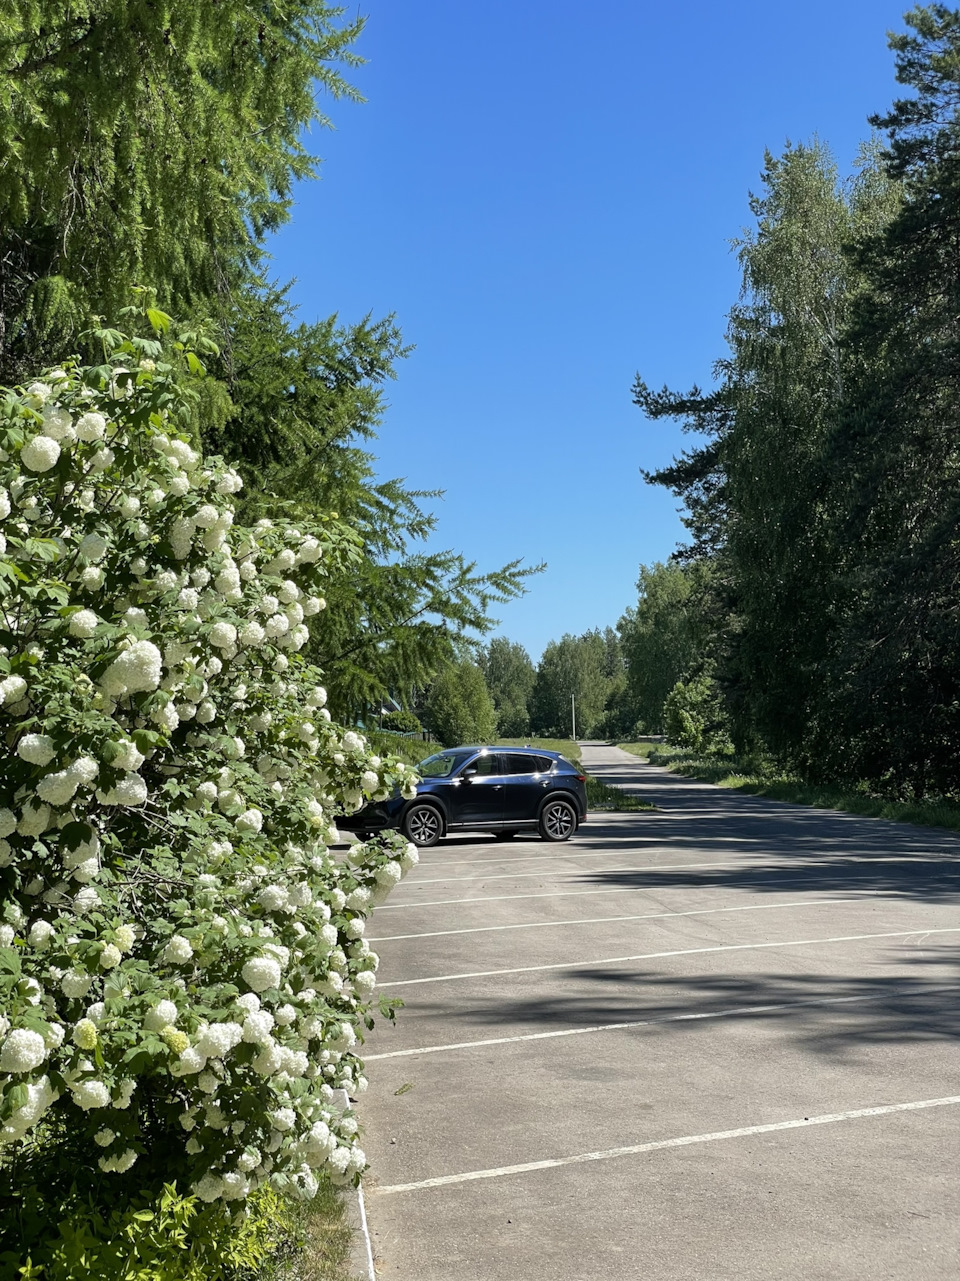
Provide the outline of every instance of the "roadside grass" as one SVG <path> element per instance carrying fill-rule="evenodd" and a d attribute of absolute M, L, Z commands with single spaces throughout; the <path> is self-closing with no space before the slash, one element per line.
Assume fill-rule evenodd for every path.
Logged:
<path fill-rule="evenodd" d="M 868 792 L 805 783 L 775 767 L 753 760 L 741 760 L 735 757 L 698 756 L 679 748 L 657 743 L 641 742 L 619 744 L 623 749 L 674 772 L 722 787 L 775 800 L 925 826 L 937 826 L 960 832 L 960 802 L 946 798 L 915 802 L 903 802 L 887 799 Z"/>
<path fill-rule="evenodd" d="M 290 1201 L 289 1213 L 292 1229 L 283 1245 L 257 1272 L 257 1281 L 362 1281 L 351 1269 L 350 1260 L 354 1231 L 347 1219 L 343 1192 L 326 1179 L 321 1179 L 316 1196 L 310 1202 Z"/>
<path fill-rule="evenodd" d="M 530 737 L 526 738 L 502 738 L 495 740 L 495 745 L 501 746 L 541 748 L 545 750 L 558 752 L 568 759 L 571 763 L 579 765 L 580 761 L 580 749 L 578 744 L 572 740 L 545 738 Z"/>
<path fill-rule="evenodd" d="M 656 811 L 656 806 L 635 796 L 631 795 L 619 788 L 610 786 L 595 777 L 587 775 L 586 784 L 587 801 L 590 810 L 612 811 L 651 812 Z"/>
<path fill-rule="evenodd" d="M 396 755 L 407 764 L 416 765 L 441 749 L 441 743 L 434 741 L 427 741 L 420 738 L 407 738 L 402 735 L 385 732 L 377 729 L 368 729 L 363 731 L 372 748 L 380 755 Z"/>

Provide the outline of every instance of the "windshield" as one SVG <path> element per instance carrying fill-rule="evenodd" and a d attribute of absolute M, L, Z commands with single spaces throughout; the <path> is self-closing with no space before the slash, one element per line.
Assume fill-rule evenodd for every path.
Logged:
<path fill-rule="evenodd" d="M 422 778 L 443 778 L 448 777 L 473 753 L 442 753 L 431 756 L 419 764 L 416 768 Z"/>

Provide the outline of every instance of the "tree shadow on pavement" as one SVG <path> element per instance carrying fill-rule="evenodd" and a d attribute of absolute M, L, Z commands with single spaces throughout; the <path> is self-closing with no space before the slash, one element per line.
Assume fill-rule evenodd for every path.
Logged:
<path fill-rule="evenodd" d="M 678 868 L 605 868 L 581 875 L 576 882 L 583 886 L 657 891 L 670 888 L 723 889 L 778 893 L 789 888 L 790 893 L 841 891 L 906 898 L 929 902 L 960 902 L 960 867 L 955 860 L 924 853 L 854 854 L 835 851 L 803 855 L 785 855 L 763 862 L 755 860 L 728 867 Z"/>
<path fill-rule="evenodd" d="M 955 947 L 937 944 L 918 956 L 904 958 L 900 951 L 889 958 L 902 972 L 882 975 L 837 975 L 782 973 L 680 975 L 616 967 L 572 968 L 559 974 L 564 987 L 554 995 L 472 1003 L 457 1010 L 459 1027 L 477 1026 L 537 1031 L 594 1027 L 612 1023 L 651 1020 L 641 1031 L 659 1037 L 679 1037 L 715 1018 L 726 1024 L 760 1023 L 772 1025 L 821 1054 L 840 1057 L 865 1046 L 960 1041 L 960 957 Z M 418 1001 L 418 1015 L 428 1018 L 450 1012 L 443 1004 Z"/>

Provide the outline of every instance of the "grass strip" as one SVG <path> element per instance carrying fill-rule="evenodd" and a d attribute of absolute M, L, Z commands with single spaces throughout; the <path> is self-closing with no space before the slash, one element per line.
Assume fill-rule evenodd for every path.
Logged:
<path fill-rule="evenodd" d="M 613 787 L 590 775 L 586 777 L 586 789 L 589 811 L 609 811 L 652 812 L 656 810 L 656 806 L 636 796 L 629 794 L 619 787 Z"/>
<path fill-rule="evenodd" d="M 321 1179 L 316 1196 L 309 1202 L 291 1201 L 289 1205 L 290 1229 L 285 1241 L 257 1273 L 257 1281 L 362 1281 L 351 1268 L 351 1255 L 355 1231 L 348 1222 L 343 1191 L 325 1179 Z"/>
<path fill-rule="evenodd" d="M 891 800 L 864 791 L 848 790 L 833 786 L 808 784 L 786 774 L 732 757 L 697 756 L 678 748 L 656 743 L 640 742 L 618 744 L 624 750 L 679 774 L 736 791 L 814 808 L 832 809 L 862 816 L 960 831 L 960 803 L 949 798 L 910 802 Z"/>

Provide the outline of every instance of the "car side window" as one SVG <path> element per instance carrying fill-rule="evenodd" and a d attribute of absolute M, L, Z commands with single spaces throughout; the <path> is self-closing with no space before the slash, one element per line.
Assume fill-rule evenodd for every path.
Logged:
<path fill-rule="evenodd" d="M 537 757 L 537 768 L 539 772 L 546 773 L 550 772 L 553 769 L 555 762 L 552 758 L 544 757 Z"/>
<path fill-rule="evenodd" d="M 503 773 L 511 775 L 530 774 L 542 771 L 541 758 L 526 754 L 518 753 L 505 753 L 503 757 L 504 763 Z"/>
<path fill-rule="evenodd" d="M 497 753 L 488 753 L 478 757 L 470 763 L 469 768 L 475 768 L 478 775 L 487 776 L 499 774 L 503 772 L 500 764 L 500 759 Z"/>

